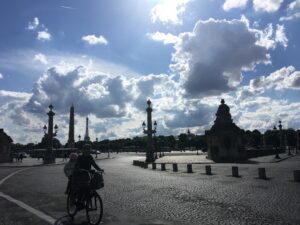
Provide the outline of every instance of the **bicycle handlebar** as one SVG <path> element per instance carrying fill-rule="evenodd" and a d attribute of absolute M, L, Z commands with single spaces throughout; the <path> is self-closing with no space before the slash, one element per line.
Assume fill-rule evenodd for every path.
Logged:
<path fill-rule="evenodd" d="M 92 169 L 88 170 L 80 168 L 77 169 L 80 171 L 82 171 L 90 173 L 100 172 L 104 174 L 104 170 L 103 169 L 99 170 L 94 170 Z"/>

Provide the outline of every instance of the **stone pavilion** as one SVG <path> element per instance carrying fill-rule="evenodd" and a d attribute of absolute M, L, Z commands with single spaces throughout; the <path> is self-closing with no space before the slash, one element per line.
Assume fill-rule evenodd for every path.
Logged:
<path fill-rule="evenodd" d="M 11 162 L 12 158 L 11 157 L 11 144 L 13 141 L 10 136 L 9 136 L 5 133 L 3 129 L 0 129 L 0 163 L 7 162 Z"/>

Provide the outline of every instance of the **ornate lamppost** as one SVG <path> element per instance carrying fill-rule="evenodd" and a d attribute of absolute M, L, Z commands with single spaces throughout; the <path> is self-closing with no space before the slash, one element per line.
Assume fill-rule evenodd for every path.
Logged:
<path fill-rule="evenodd" d="M 278 152 L 279 150 L 276 142 L 275 150 L 276 154 L 275 157 L 276 159 L 280 159 L 279 153 Z M 276 126 L 274 126 L 273 130 L 275 133 L 277 137 L 277 130 Z M 279 137 L 280 139 L 281 141 L 281 136 Z M 281 126 L 281 122 L 280 125 L 278 126 Z M 280 133 L 279 134 L 280 136 Z"/>
<path fill-rule="evenodd" d="M 282 123 L 280 119 L 279 122 L 279 126 L 278 124 L 279 129 L 279 133 L 280 143 L 280 149 L 282 150 L 283 149 L 283 145 L 282 130 Z"/>
<path fill-rule="evenodd" d="M 296 147 L 295 154 L 300 154 L 298 152 L 300 143 L 299 132 L 299 130 L 296 130 Z"/>
<path fill-rule="evenodd" d="M 51 103 L 49 106 L 49 112 L 47 113 L 48 117 L 48 133 L 47 131 L 47 127 L 45 124 L 44 127 L 43 126 L 45 136 L 47 141 L 47 146 L 46 151 L 44 157 L 44 164 L 48 164 L 56 162 L 55 161 L 55 157 L 53 153 L 53 137 L 55 137 L 57 135 L 58 127 L 55 123 L 55 127 L 54 125 L 55 132 L 53 132 L 53 118 L 55 114 L 53 111 L 53 106 Z"/>
<path fill-rule="evenodd" d="M 187 132 L 187 136 L 189 144 L 190 152 L 192 150 L 191 141 L 192 139 L 190 130 L 188 128 Z"/>
<path fill-rule="evenodd" d="M 152 129 L 152 111 L 150 98 L 147 102 L 148 106 L 146 109 L 147 115 L 147 129 L 145 128 L 146 126 L 145 122 L 142 123 L 144 133 L 147 134 L 147 146 L 146 159 L 146 163 L 150 163 L 155 161 L 154 155 L 153 146 L 152 134 L 156 133 L 156 128 L 157 124 L 155 120 L 154 125 L 154 129 Z"/>
<path fill-rule="evenodd" d="M 289 142 L 288 144 L 287 132 L 284 137 L 285 139 L 285 149 L 289 150 L 288 151 L 288 154 L 286 155 L 290 155 L 288 156 L 292 155 L 290 149 Z"/>
<path fill-rule="evenodd" d="M 154 134 L 154 145 L 155 157 L 154 155 L 155 160 L 159 157 L 157 156 L 158 152 L 157 143 L 156 132 L 152 133 Z M 155 120 L 153 126 L 154 124 L 154 130 L 156 131 L 157 126 L 157 122 Z"/>
<path fill-rule="evenodd" d="M 95 152 L 96 154 L 95 158 L 97 158 L 98 152 L 98 138 L 96 138 L 96 148 Z"/>

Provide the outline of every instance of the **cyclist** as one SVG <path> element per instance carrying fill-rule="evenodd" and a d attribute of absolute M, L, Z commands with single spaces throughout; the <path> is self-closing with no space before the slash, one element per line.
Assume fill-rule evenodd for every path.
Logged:
<path fill-rule="evenodd" d="M 84 195 L 87 191 L 89 187 L 88 184 L 89 186 L 90 177 L 88 171 L 91 170 L 92 165 L 96 170 L 101 171 L 105 171 L 99 167 L 95 162 L 93 158 L 90 153 L 91 153 L 91 145 L 87 144 L 85 144 L 83 150 L 83 154 L 78 156 L 76 162 L 72 179 L 72 189 L 74 190 L 78 197 L 80 206 L 78 207 L 80 208 L 84 207 L 83 204 L 83 197 Z"/>

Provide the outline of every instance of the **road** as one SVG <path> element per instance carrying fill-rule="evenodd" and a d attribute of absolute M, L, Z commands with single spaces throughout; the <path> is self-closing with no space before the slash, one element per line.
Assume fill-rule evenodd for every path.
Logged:
<path fill-rule="evenodd" d="M 113 154 L 115 158 L 98 161 L 99 165 L 105 169 L 105 187 L 98 191 L 104 202 L 104 216 L 102 224 L 131 225 L 149 225 L 238 224 L 300 224 L 300 183 L 293 181 L 292 171 L 300 168 L 300 156 L 277 163 L 259 164 L 239 164 L 241 178 L 230 177 L 232 164 L 212 164 L 213 176 L 204 175 L 204 165 L 193 165 L 194 173 L 187 175 L 185 165 L 180 165 L 177 173 L 171 171 L 171 166 L 167 164 L 167 171 L 144 169 L 131 165 L 133 160 L 140 157 L 133 154 Z M 67 181 L 63 173 L 63 165 L 34 167 L 20 172 L 6 180 L 0 187 L 0 191 L 48 215 L 56 220 L 66 216 L 66 197 L 64 193 Z M 49 224 L 49 223 L 24 209 L 0 197 L 0 224 L 6 225 Z M 257 178 L 257 167 L 265 167 L 269 180 L 261 180 Z M 15 167 L 6 169 L 0 168 L 0 179 L 17 170 Z M 74 224 L 84 224 L 85 218 L 83 213 L 75 218 Z"/>

